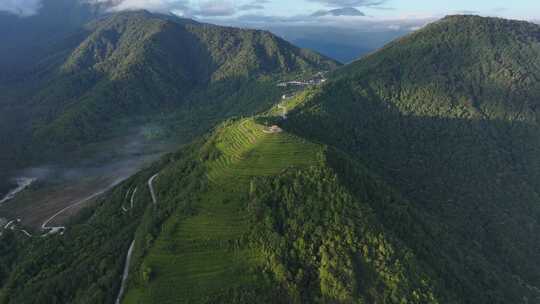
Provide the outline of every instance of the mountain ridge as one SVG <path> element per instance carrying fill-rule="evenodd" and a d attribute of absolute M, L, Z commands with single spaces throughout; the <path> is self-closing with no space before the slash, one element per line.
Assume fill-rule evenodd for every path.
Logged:
<path fill-rule="evenodd" d="M 52 160 L 57 154 L 79 149 L 85 145 L 110 138 L 112 134 L 124 133 L 130 128 L 163 112 L 189 111 L 190 103 L 210 98 L 203 93 L 214 91 L 212 98 L 225 100 L 236 92 L 245 91 L 257 92 L 264 85 L 267 94 L 270 89 L 271 78 L 288 77 L 292 74 L 334 68 L 337 63 L 310 51 L 299 49 L 267 32 L 214 26 L 172 16 L 150 13 L 145 10 L 101 15 L 89 23 L 81 22 L 81 27 L 51 44 L 45 54 L 32 69 L 20 68 L 24 72 L 12 81 L 5 81 L 3 85 L 8 93 L 0 101 L 9 117 L 1 119 L 10 124 L 3 128 L 6 144 L 18 150 L 8 158 L 31 159 L 26 165 Z M 245 96 L 243 100 L 253 103 L 252 107 L 265 107 L 265 98 Z M 213 110 L 219 102 L 197 104 L 218 119 L 220 114 Z M 235 113 L 252 113 L 252 109 L 239 102 L 231 111 Z M 213 122 L 203 122 L 201 128 L 209 128 Z M 23 124 L 11 124 L 12 117 Z M 135 123 L 130 117 L 138 117 Z M 41 150 L 37 154 L 30 150 Z"/>
<path fill-rule="evenodd" d="M 421 222 L 436 238 L 435 245 L 456 244 L 445 248 L 445 253 L 436 254 L 436 248 L 423 256 L 438 268 L 457 290 L 462 290 L 461 301 L 481 301 L 489 290 L 491 301 L 509 302 L 524 298 L 534 299 L 538 297 L 525 286 L 538 286 L 535 266 L 522 267 L 523 261 L 536 260 L 538 253 L 534 231 L 539 227 L 537 196 L 538 153 L 537 95 L 539 91 L 535 80 L 540 74 L 535 58 L 540 54 L 537 25 L 491 18 L 461 16 L 445 19 L 391 44 L 380 51 L 337 71 L 337 78 L 297 109 L 290 113 L 285 128 L 299 136 L 338 147 L 365 164 L 419 210 Z M 475 277 L 470 271 L 442 270 L 452 264 L 451 268 L 458 269 L 458 265 L 492 271 Z M 473 262 L 458 258 L 462 254 L 473 257 Z M 404 236 L 405 241 L 416 243 L 412 236 Z M 475 284 L 480 292 L 468 289 Z M 496 283 L 500 287 L 490 289 Z"/>
<path fill-rule="evenodd" d="M 64 237 L 30 240 L 9 231 L 1 243 L 13 244 L 20 256 L 7 255 L 0 263 L 14 267 L 0 279 L 0 302 L 17 303 L 27 298 L 36 303 L 52 294 L 65 303 L 113 302 L 120 283 L 123 255 L 135 238 L 135 246 L 124 303 L 165 303 L 182 301 L 188 303 L 532 303 L 540 301 L 540 204 L 540 127 L 536 121 L 540 89 L 533 80 L 540 77 L 537 59 L 540 55 L 540 27 L 495 18 L 449 17 L 335 72 L 323 86 L 307 88 L 286 96 L 269 96 L 269 105 L 252 116 L 230 118 L 207 134 L 128 179 L 79 215 Z M 122 208 L 131 189 L 139 189 L 132 212 L 122 213 Z M 158 204 L 154 203 L 149 185 L 153 181 Z M 29 242 L 36 250 L 21 250 L 23 242 Z M 74 278 L 82 278 L 80 285 L 66 284 Z M 58 258 L 50 266 L 50 256 Z"/>

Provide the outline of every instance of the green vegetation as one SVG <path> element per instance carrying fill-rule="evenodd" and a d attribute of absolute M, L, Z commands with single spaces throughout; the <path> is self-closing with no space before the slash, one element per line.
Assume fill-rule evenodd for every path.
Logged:
<path fill-rule="evenodd" d="M 188 199 L 175 199 L 178 209 L 164 222 L 156 239 L 139 233 L 138 243 L 152 243 L 143 249 L 139 261 L 133 264 L 131 286 L 124 303 L 165 303 L 182 301 L 188 303 L 241 303 L 264 302 L 303 303 L 339 301 L 361 303 L 403 301 L 414 303 L 438 303 L 435 294 L 436 278 L 430 277 L 430 270 L 417 261 L 413 252 L 405 247 L 379 224 L 371 205 L 386 204 L 390 210 L 404 208 L 405 204 L 378 180 L 337 152 L 328 152 L 321 146 L 310 143 L 287 133 L 265 133 L 266 127 L 258 124 L 251 118 L 226 123 L 215 131 L 204 146 L 200 156 L 206 163 L 208 182 Z M 357 182 L 351 188 L 363 196 L 357 198 L 345 187 L 341 185 L 337 173 L 342 167 L 332 168 L 333 163 L 340 164 L 357 176 L 343 176 Z M 158 179 L 170 183 L 169 174 L 179 174 L 173 167 Z M 170 196 L 166 190 L 161 190 L 160 195 L 167 202 Z M 168 189 L 160 181 L 158 189 Z"/>
<path fill-rule="evenodd" d="M 528 23 L 486 18 L 454 16 L 435 23 L 418 32 L 391 44 L 384 49 L 337 72 L 335 80 L 289 115 L 284 129 L 311 140 L 326 143 L 345 151 L 382 178 L 408 201 L 415 210 L 413 217 L 418 225 L 425 227 L 428 239 L 410 234 L 411 224 L 391 220 L 385 210 L 377 210 L 386 228 L 391 230 L 437 273 L 447 287 L 455 293 L 454 302 L 489 303 L 537 302 L 540 270 L 535 262 L 539 257 L 538 236 L 540 208 L 538 201 L 539 146 L 536 139 L 540 131 L 536 120 L 539 91 L 533 78 L 540 74 L 535 61 L 540 55 L 539 26 Z"/>
<path fill-rule="evenodd" d="M 55 146 L 58 142 L 78 144 L 111 136 L 105 132 L 122 131 L 117 124 L 124 118 L 145 113 L 146 119 L 151 119 L 152 113 L 189 112 L 194 106 L 202 111 L 219 113 L 218 119 L 244 113 L 255 113 L 247 109 L 242 111 L 242 106 L 247 102 L 264 105 L 263 100 L 249 98 L 263 96 L 257 89 L 266 83 L 277 81 L 282 75 L 297 74 L 335 67 L 335 63 L 315 54 L 298 49 L 266 32 L 225 28 L 155 15 L 145 12 L 118 13 L 104 20 L 88 24 L 90 34 L 70 55 L 50 83 L 32 98 L 32 103 L 39 106 L 40 123 L 33 126 L 35 139 Z M 232 94 L 243 97 L 235 101 L 234 111 L 229 113 L 217 109 L 230 106 L 224 102 Z M 199 116 L 202 126 L 211 127 L 204 115 Z M 129 120 L 124 123 L 124 129 L 130 125 Z M 42 115 L 45 110 L 49 115 Z"/>
<path fill-rule="evenodd" d="M 125 182 L 80 216 L 64 237 L 30 240 L 27 244 L 7 233 L 4 237 L 22 254 L 0 256 L 0 265 L 13 265 L 0 273 L 0 303 L 112 303 L 118 289 L 124 254 L 134 237 L 136 244 L 124 303 L 498 303 L 536 303 L 540 301 L 540 212 L 539 127 L 536 120 L 539 89 L 534 79 L 540 77 L 535 60 L 540 56 L 539 25 L 488 18 L 453 16 L 436 23 L 334 73 L 328 84 L 301 92 L 284 102 L 271 87 L 272 77 L 259 78 L 260 91 L 275 92 L 261 102 L 251 102 L 258 95 L 241 84 L 230 90 L 220 76 L 241 70 L 226 66 L 209 81 L 217 85 L 196 91 L 188 103 L 191 110 L 217 123 L 222 111 L 234 116 L 234 99 L 249 111 L 261 111 L 259 116 L 227 120 L 208 134 Z M 137 185 L 141 191 L 135 209 L 127 216 L 120 212 L 126 190 Z M 146 180 L 159 171 L 155 184 L 159 203 L 152 205 Z M 286 120 L 281 118 L 276 103 L 282 102 L 290 112 Z M 224 107 L 204 107 L 205 96 Z M 233 91 L 238 94 L 222 102 L 221 93 Z M 268 128 L 277 123 L 283 130 Z"/>
<path fill-rule="evenodd" d="M 249 198 L 253 177 L 274 175 L 291 166 L 300 167 L 316 164 L 320 148 L 285 133 L 268 134 L 263 132 L 264 127 L 255 123 L 251 118 L 223 124 L 207 142 L 202 156 L 206 161 L 208 184 L 205 190 L 198 193 L 192 202 L 181 202 L 181 208 L 164 223 L 159 236 L 135 272 L 137 276 L 126 298 L 125 303 L 176 303 L 181 300 L 186 303 L 201 302 L 233 301 L 237 300 L 244 303 L 256 300 L 270 301 L 273 289 L 266 279 L 256 271 L 261 263 L 261 253 L 247 241 L 250 230 L 249 215 L 245 201 Z M 252 293 L 259 289 L 261 294 Z"/>
<path fill-rule="evenodd" d="M 55 41 L 46 43 L 40 62 L 29 71 L 21 66 L 17 75 L 0 82 L 0 88 L 7 91 L 0 99 L 1 115 L 0 141 L 9 148 L 2 150 L 2 167 L 8 167 L 16 159 L 18 167 L 33 163 L 58 159 L 58 155 L 83 149 L 94 143 L 117 137 L 128 137 L 138 125 L 159 122 L 165 130 L 162 134 L 166 140 L 188 142 L 227 118 L 242 115 L 251 115 L 266 108 L 280 93 L 274 84 L 281 79 L 336 68 L 337 63 L 307 50 L 299 49 L 268 32 L 221 27 L 168 16 L 139 11 L 113 14 L 88 22 L 71 36 L 59 35 Z"/>
<path fill-rule="evenodd" d="M 20 258 L 21 253 L 24 245 L 23 241 L 17 238 L 16 232 L 10 231 L 4 231 L 0 236 L 0 286 L 4 286 L 12 271 L 14 266 L 16 265 Z M 0 287 L 0 302 L 4 297 L 4 290 Z"/>
<path fill-rule="evenodd" d="M 157 223 L 170 214 L 165 204 L 163 210 L 156 211 L 152 207 L 150 194 L 147 185 L 148 178 L 161 168 L 172 162 L 175 168 L 183 173 L 183 178 L 175 179 L 175 183 L 188 192 L 198 192 L 198 178 L 204 171 L 197 159 L 191 156 L 198 150 L 200 144 L 195 143 L 174 154 L 166 156 L 160 161 L 129 179 L 97 200 L 95 204 L 82 210 L 79 215 L 68 223 L 69 228 L 64 235 L 55 235 L 46 237 L 36 236 L 27 239 L 21 232 L 9 231 L 0 238 L 1 244 L 0 267 L 0 303 L 114 303 L 119 288 L 125 255 L 132 240 L 142 232 L 157 234 Z M 138 187 L 134 202 L 134 208 L 127 213 L 122 212 L 121 206 L 127 204 L 126 191 Z M 169 187 L 170 195 L 180 195 L 185 192 L 177 192 L 177 187 Z M 143 252 L 138 245 L 138 252 Z"/>
<path fill-rule="evenodd" d="M 292 302 L 297 303 L 439 303 L 434 294 L 435 280 L 429 277 L 422 264 L 415 259 L 414 253 L 398 241 L 379 224 L 369 204 L 385 204 L 389 208 L 398 208 L 400 203 L 391 195 L 379 196 L 380 191 L 390 191 L 365 174 L 355 176 L 355 189 L 363 194 L 362 198 L 353 196 L 349 190 L 342 186 L 334 170 L 326 165 L 297 171 L 290 170 L 274 178 L 258 180 L 254 187 L 254 198 L 250 204 L 253 216 L 253 237 L 261 246 L 265 259 L 265 267 L 288 292 Z M 334 157 L 331 153 L 325 157 Z"/>

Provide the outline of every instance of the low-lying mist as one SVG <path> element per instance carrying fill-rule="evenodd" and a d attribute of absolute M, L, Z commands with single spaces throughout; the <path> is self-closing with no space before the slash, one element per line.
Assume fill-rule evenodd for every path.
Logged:
<path fill-rule="evenodd" d="M 17 170 L 4 178 L 10 182 L 0 183 L 5 185 L 0 190 L 0 201 L 4 203 L 9 202 L 20 191 L 27 187 L 38 189 L 69 187 L 74 184 L 84 185 L 85 183 L 89 185 L 98 180 L 105 185 L 114 185 L 134 174 L 144 166 L 156 160 L 164 153 L 173 150 L 175 146 L 170 139 L 165 139 L 159 135 L 161 127 L 153 125 L 146 125 L 132 129 L 129 135 L 103 142 L 69 155 L 62 155 L 63 161 L 54 161 Z M 90 185 L 88 191 L 95 191 L 103 189 L 92 189 Z"/>

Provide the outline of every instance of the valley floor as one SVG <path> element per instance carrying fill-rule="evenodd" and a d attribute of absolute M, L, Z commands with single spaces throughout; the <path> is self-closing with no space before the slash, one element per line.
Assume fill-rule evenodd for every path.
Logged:
<path fill-rule="evenodd" d="M 118 154 L 120 151 L 108 149 L 115 159 L 110 161 L 101 161 L 96 165 L 85 167 L 73 168 L 51 167 L 47 166 L 26 170 L 32 177 L 33 183 L 9 199 L 0 204 L 0 217 L 9 219 L 18 218 L 22 220 L 21 224 L 26 227 L 35 230 L 43 229 L 43 226 L 61 226 L 90 203 L 100 194 L 139 171 L 143 167 L 155 161 L 166 151 L 171 148 L 164 145 L 156 145 L 152 147 L 144 147 L 135 152 L 129 151 L 130 155 Z M 79 162 L 89 162 L 93 159 L 79 160 Z"/>

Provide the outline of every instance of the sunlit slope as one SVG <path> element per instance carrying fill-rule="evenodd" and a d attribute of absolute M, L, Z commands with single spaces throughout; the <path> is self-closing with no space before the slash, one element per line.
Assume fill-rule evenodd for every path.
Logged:
<path fill-rule="evenodd" d="M 193 216 L 172 216 L 165 224 L 162 232 L 144 260 L 144 268 L 151 270 L 152 276 L 145 285 L 132 288 L 126 296 L 125 303 L 201 303 L 205 299 L 216 298 L 226 291 L 230 293 L 232 288 L 240 288 L 255 293 L 267 284 L 255 269 L 260 267 L 260 254 L 254 244 L 249 245 L 246 238 L 249 232 L 249 215 L 246 210 L 252 180 L 258 177 L 276 175 L 289 167 L 302 168 L 317 164 L 323 148 L 286 133 L 265 133 L 266 127 L 255 123 L 253 119 L 244 119 L 226 125 L 219 129 L 209 144 L 214 145 L 219 154 L 216 158 L 207 161 L 209 185 L 206 191 L 200 194 L 198 203 L 193 208 Z"/>
<path fill-rule="evenodd" d="M 540 203 L 540 149 L 538 115 L 537 69 L 539 25 L 491 18 L 456 16 L 443 19 L 335 73 L 323 86 L 287 97 L 259 117 L 229 121 L 180 152 L 166 156 L 140 178 L 160 172 L 155 182 L 158 204 L 148 204 L 137 228 L 126 303 L 452 303 L 514 303 L 519 304 L 540 303 Z M 8 304 L 26 296 L 32 304 L 52 294 L 65 303 L 102 303 L 116 296 L 124 251 L 101 264 L 99 269 L 117 268 L 117 276 L 93 272 L 85 285 L 70 286 L 73 275 L 86 275 L 85 268 L 63 273 L 64 263 L 50 260 L 45 242 L 32 250 L 42 263 L 38 269 L 27 256 L 22 256 L 2 293 Z M 57 247 L 69 252 L 75 247 L 93 254 L 81 261 L 93 265 L 96 245 L 84 245 L 95 233 L 79 233 Z M 106 232 L 119 239 L 114 213 L 96 214 L 93 219 L 116 225 Z M 121 205 L 108 200 L 95 210 L 120 210 Z M 76 258 L 60 250 L 57 260 Z M 39 289 L 43 282 L 54 284 L 50 290 Z M 99 288 L 92 299 L 82 296 Z M 288 111 L 287 120 L 282 119 L 283 107 Z M 130 233 L 124 241 L 125 248 L 132 239 Z M 36 290 L 45 290 L 31 298 Z"/>
<path fill-rule="evenodd" d="M 85 18 L 74 18 L 74 24 L 46 39 L 33 39 L 36 46 L 17 44 L 17 51 L 12 50 L 13 43 L 0 44 L 0 53 L 13 53 L 13 72 L 3 68 L 0 72 L 0 142 L 5 148 L 0 151 L 0 166 L 10 169 L 16 162 L 18 167 L 28 166 L 30 162 L 41 163 L 64 160 L 61 155 L 81 150 L 97 143 L 120 137 L 131 137 L 147 124 L 157 125 L 161 130 L 157 136 L 169 141 L 174 136 L 187 142 L 228 118 L 241 115 L 248 116 L 267 109 L 281 92 L 274 82 L 336 68 L 338 63 L 314 52 L 299 48 L 268 32 L 204 24 L 188 19 L 142 11 L 128 11 L 95 16 L 89 12 L 81 13 Z M 50 11 L 63 11 L 68 19 L 73 8 L 86 5 L 75 5 L 70 1 L 45 0 L 43 11 L 51 16 L 38 15 L 24 20 L 31 23 L 36 17 L 45 23 L 21 30 L 25 37 L 41 36 L 42 30 L 56 29 L 59 20 L 49 17 L 59 15 Z M 0 13 L 0 25 L 19 30 L 21 24 Z M 41 50 L 30 60 L 25 48 Z"/>
<path fill-rule="evenodd" d="M 29 303 L 37 303 L 51 294 L 59 294 L 60 301 L 74 303 L 109 303 L 116 297 L 120 283 L 123 259 L 133 236 L 132 230 L 122 233 L 122 249 L 117 238 L 107 241 L 84 243 L 94 237 L 93 233 L 77 234 L 77 227 L 95 228 L 93 223 L 102 221 L 114 226 L 97 227 L 96 233 L 117 236 L 122 224 L 137 229 L 125 303 L 385 303 L 391 300 L 412 303 L 438 303 L 437 279 L 412 251 L 383 226 L 378 213 L 382 211 L 385 221 L 400 223 L 410 228 L 407 232 L 424 239 L 428 237 L 414 221 L 413 210 L 390 189 L 364 168 L 341 153 L 321 145 L 311 143 L 277 128 L 272 129 L 258 123 L 276 117 L 259 117 L 228 122 L 206 138 L 164 158 L 133 181 L 123 184 L 113 191 L 114 196 L 105 198 L 97 210 L 107 210 L 106 214 L 95 213 L 91 221 L 79 223 L 67 232 L 68 239 L 54 239 L 63 243 L 58 260 L 75 261 L 77 255 L 64 253 L 79 245 L 79 250 L 91 252 L 79 261 L 87 263 L 107 253 L 110 258 L 99 267 L 104 270 L 113 263 L 115 269 L 100 281 L 98 272 L 93 272 L 88 282 L 72 286 L 66 283 L 74 275 L 89 274 L 75 269 L 63 272 L 57 268 L 65 263 L 55 261 L 30 273 L 47 279 L 36 282 L 21 283 L 21 277 L 10 278 L 10 288 L 5 289 L 5 303 L 16 303 L 44 284 L 49 288 Z M 135 199 L 137 218 L 122 213 L 126 195 L 133 188 L 139 188 Z M 33 266 L 22 256 L 16 274 L 28 273 Z M 38 246 L 32 257 L 46 262 L 48 251 Z M 148 184 L 153 179 L 158 204 L 152 204 Z M 113 255 L 104 250 L 111 244 L 117 248 Z M 96 289 L 101 290 L 90 299 L 84 295 Z"/>

